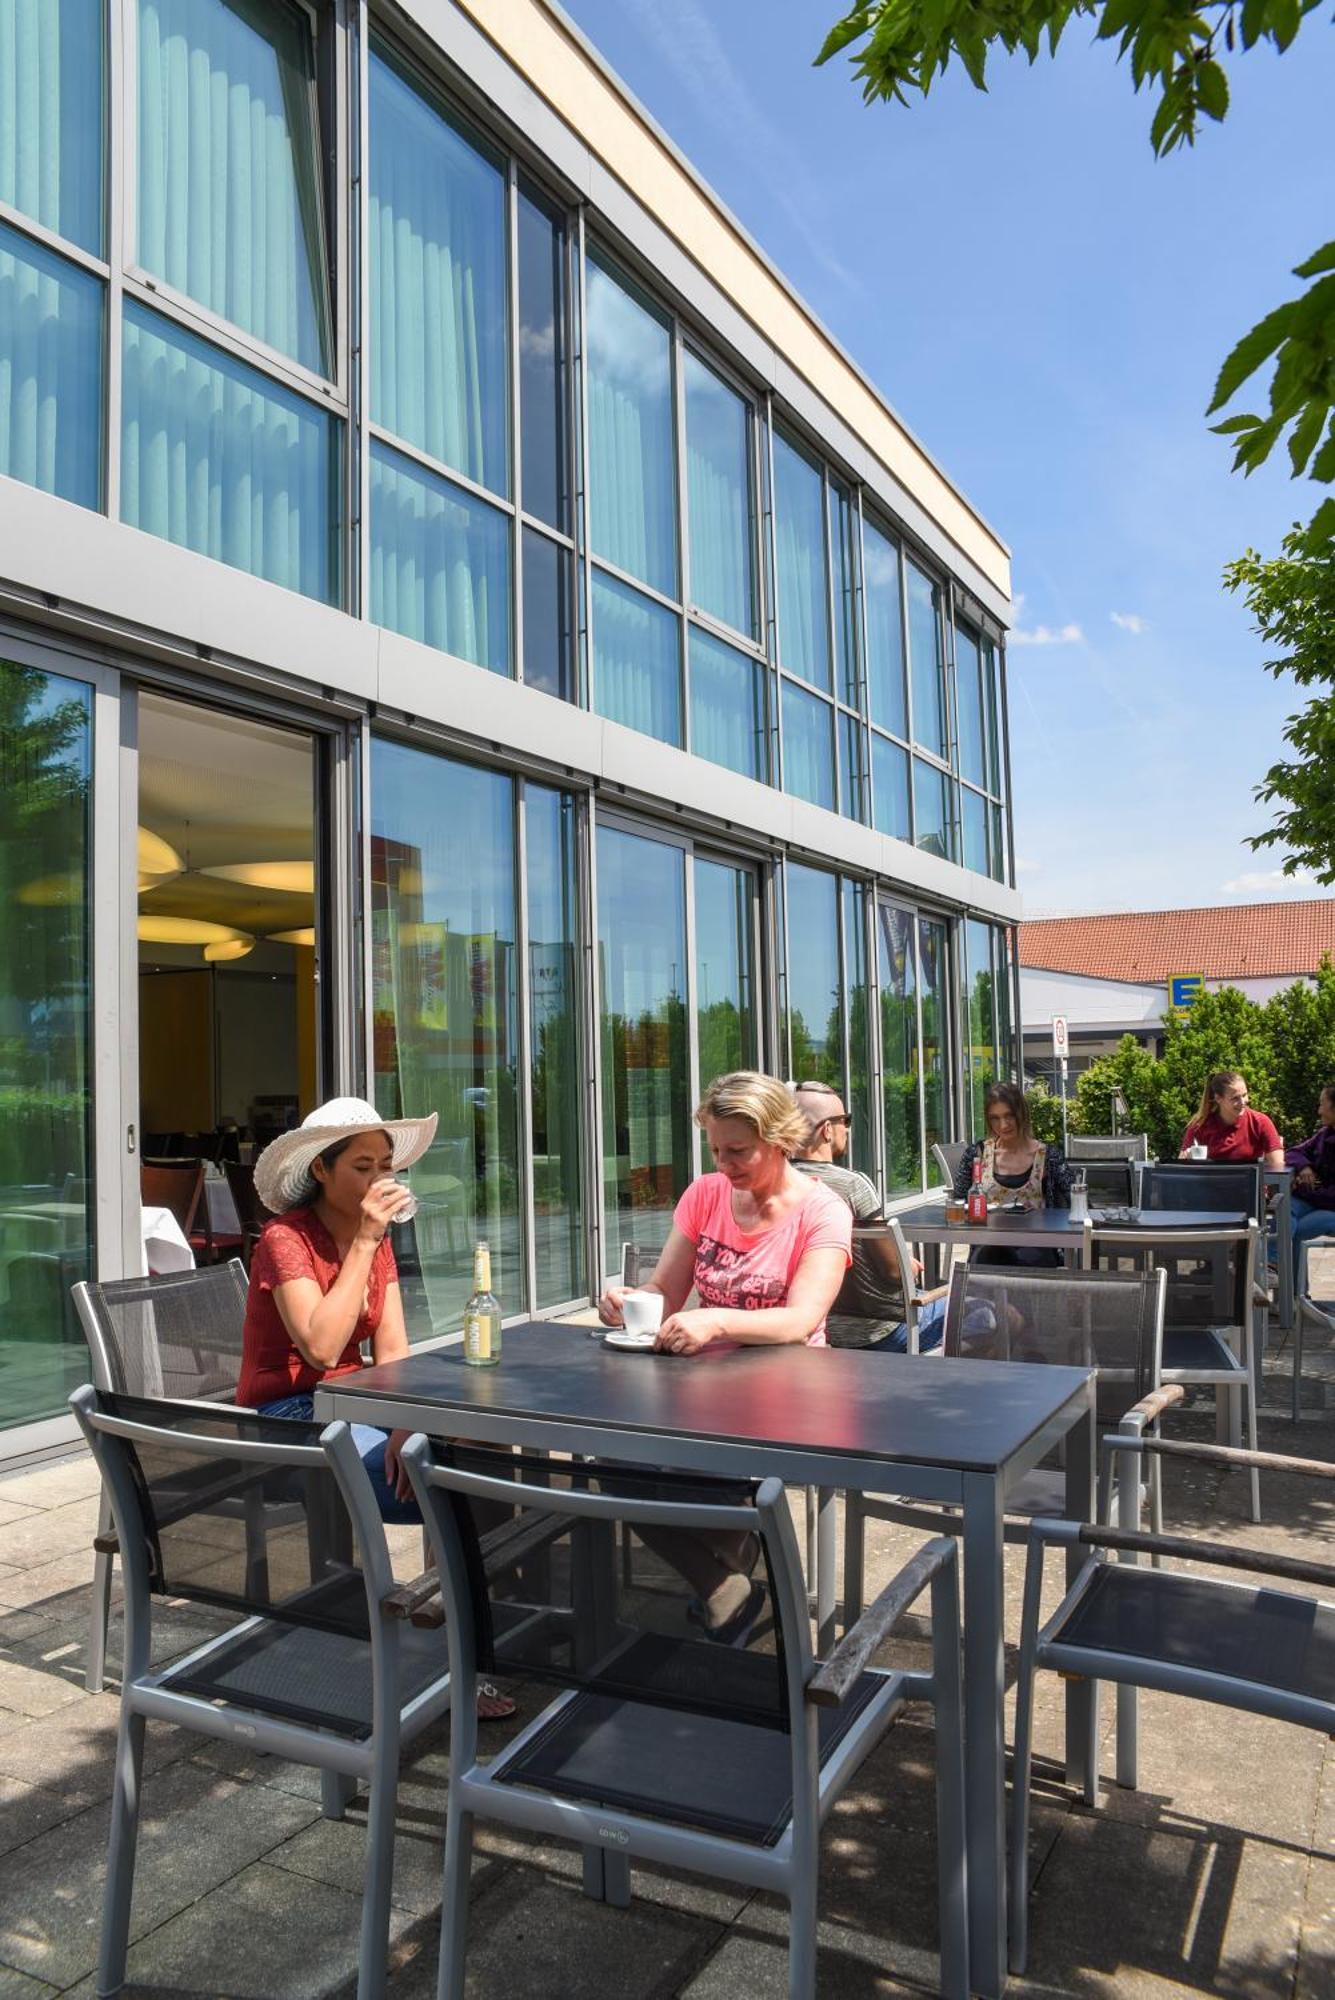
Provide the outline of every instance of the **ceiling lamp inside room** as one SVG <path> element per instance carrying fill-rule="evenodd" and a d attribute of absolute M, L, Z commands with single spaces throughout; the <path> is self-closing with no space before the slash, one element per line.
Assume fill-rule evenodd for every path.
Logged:
<path fill-rule="evenodd" d="M 309 948 L 313 948 L 315 944 L 315 927 L 309 927 L 280 932 L 272 932 L 268 934 L 268 941 Z"/>
<path fill-rule="evenodd" d="M 137 854 L 138 888 L 141 893 L 173 879 L 185 871 L 185 861 L 169 842 L 141 824 L 137 830 Z"/>
<path fill-rule="evenodd" d="M 139 942 L 150 943 L 210 946 L 241 943 L 248 949 L 253 946 L 254 939 L 232 927 L 200 919 L 141 912 L 136 923 Z"/>
<path fill-rule="evenodd" d="M 297 859 L 280 861 L 260 861 L 213 865 L 200 868 L 198 872 L 203 875 L 263 890 L 314 896 L 314 861 Z"/>
<path fill-rule="evenodd" d="M 246 956 L 254 949 L 255 939 L 247 937 L 238 937 L 204 945 L 203 958 L 209 964 L 232 962 Z"/>

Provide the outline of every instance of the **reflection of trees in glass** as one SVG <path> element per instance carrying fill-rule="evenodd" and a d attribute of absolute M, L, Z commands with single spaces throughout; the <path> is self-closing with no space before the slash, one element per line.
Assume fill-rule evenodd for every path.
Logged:
<path fill-rule="evenodd" d="M 666 995 L 659 1009 L 645 1011 L 633 1020 L 617 1012 L 605 1012 L 602 1019 L 605 1166 L 608 1208 L 671 1209 L 691 1177 L 686 1006 L 675 988 Z M 655 1142 L 663 1136 L 665 1126 L 669 1143 L 665 1153 Z M 640 1145 L 634 1144 L 632 1126 L 636 1127 Z"/>
<path fill-rule="evenodd" d="M 702 1089 L 714 1078 L 750 1065 L 751 1055 L 746 1045 L 745 1026 L 741 1012 L 733 999 L 725 998 L 699 1009 L 697 1014 L 699 1070 Z"/>

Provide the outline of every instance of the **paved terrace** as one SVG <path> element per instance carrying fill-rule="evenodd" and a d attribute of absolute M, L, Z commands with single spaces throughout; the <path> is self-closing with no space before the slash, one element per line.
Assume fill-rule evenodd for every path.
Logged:
<path fill-rule="evenodd" d="M 1108 1789 L 1092 1814 L 1060 1787 L 1060 1692 L 1045 1675 L 1035 1741 L 1043 1759 L 1033 1827 L 1037 1883 L 1030 1975 L 1009 1989 L 1018 1996 L 1236 1996 L 1236 2000 L 1328 2000 L 1335 1991 L 1335 1748 L 1315 1734 L 1194 1704 L 1143 1696 L 1141 1790 Z M 364 1798 L 340 1824 L 321 1819 L 317 1775 L 150 1722 L 128 1989 L 139 1996 L 281 1996 L 304 2000 L 353 1994 L 364 1843 Z M 93 1995 L 117 1695 L 82 1691 L 97 1483 L 90 1460 L 78 1456 L 0 1484 L 0 2000 Z M 786 1994 L 785 1911 L 769 1899 L 705 1881 L 637 1869 L 632 1908 L 621 1913 L 583 1898 L 577 1853 L 480 1827 L 473 1874 L 469 1993 L 481 2000 L 761 2000 Z M 824 1838 L 819 1992 L 831 2000 L 934 1992 L 935 1904 L 931 1718 L 910 1710 L 832 1817 Z M 392 1932 L 393 2000 L 429 2000 L 435 1989 L 444 1798 L 449 1772 L 448 1727 L 421 1743 L 402 1770 Z M 1335 1509 L 1308 1481 L 1263 1478 L 1264 1526 L 1247 1525 L 1242 1476 L 1167 1465 L 1167 1521 L 1278 1549 L 1330 1555 Z M 1302 1423 L 1287 1420 L 1288 1349 L 1272 1357 L 1262 1446 L 1335 1460 L 1335 1350 L 1313 1341 Z M 195 1606 L 162 1607 L 158 1653 L 167 1659 L 214 1629 Z M 868 1525 L 870 1583 L 876 1588 L 917 1538 L 907 1531 Z M 1022 1551 L 1010 1554 L 1008 1636 L 1017 1633 Z M 1111 1701 L 1105 1702 L 1102 1772 L 1111 1772 Z M 403 1573 L 415 1568 L 415 1537 L 404 1534 Z M 531 1713 L 542 1696 L 520 1688 L 521 1713 Z M 1212 1432 L 1208 1413 L 1189 1420 L 1198 1436 Z"/>

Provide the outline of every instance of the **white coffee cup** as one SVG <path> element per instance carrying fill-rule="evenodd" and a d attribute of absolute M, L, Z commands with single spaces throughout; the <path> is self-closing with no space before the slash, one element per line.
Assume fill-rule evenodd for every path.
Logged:
<path fill-rule="evenodd" d="M 651 1335 L 657 1332 L 662 1322 L 664 1301 L 662 1294 L 657 1292 L 631 1290 L 624 1293 L 622 1300 L 622 1315 L 625 1332 L 636 1335 Z"/>
<path fill-rule="evenodd" d="M 1193 1161 L 1204 1161 L 1208 1159 L 1208 1148 L 1204 1143 L 1196 1142 L 1189 1149 L 1189 1158 Z"/>

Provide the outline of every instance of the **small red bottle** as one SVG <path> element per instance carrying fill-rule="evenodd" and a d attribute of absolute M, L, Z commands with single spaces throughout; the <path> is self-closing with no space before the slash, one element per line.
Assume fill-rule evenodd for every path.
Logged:
<path fill-rule="evenodd" d="M 972 1172 L 972 1181 L 967 1200 L 967 1212 L 969 1224 L 985 1224 L 987 1219 L 987 1200 L 982 1181 L 982 1162 L 980 1158 L 975 1160 Z"/>

